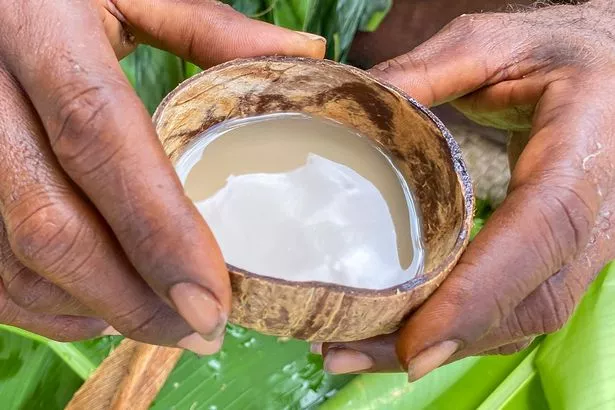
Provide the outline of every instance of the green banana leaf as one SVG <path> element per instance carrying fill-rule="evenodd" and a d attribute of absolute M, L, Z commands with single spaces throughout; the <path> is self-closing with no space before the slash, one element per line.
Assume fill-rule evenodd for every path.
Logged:
<path fill-rule="evenodd" d="M 264 1 L 256 0 L 224 0 L 237 10 L 249 16 L 291 29 L 311 32 L 324 36 L 328 41 L 326 57 L 337 61 L 345 61 L 353 39 L 359 29 L 367 31 L 374 31 L 382 21 L 392 6 L 392 0 L 268 0 Z"/>
<path fill-rule="evenodd" d="M 577 309 L 573 319 L 559 332 L 546 338 L 537 355 L 536 364 L 547 399 L 553 409 L 615 409 L 615 264 L 611 264 L 590 288 L 582 303 Z"/>
<path fill-rule="evenodd" d="M 43 409 L 47 410 L 62 409 L 83 382 L 118 343 L 121 338 L 115 337 L 108 337 L 77 343 L 59 343 L 14 327 L 0 325 L 0 401 L 2 409 Z"/>
<path fill-rule="evenodd" d="M 46 346 L 3 329 L 0 329 L 0 402 L 3 409 L 61 409 L 70 399 L 73 393 L 82 384 L 82 379 L 52 350 Z"/>
<path fill-rule="evenodd" d="M 129 80 L 133 85 L 138 95 L 141 99 L 150 113 L 153 113 L 161 100 L 181 82 L 186 78 L 185 64 L 183 60 L 167 52 L 140 44 L 134 52 L 122 60 L 120 63 Z"/>
<path fill-rule="evenodd" d="M 360 21 L 359 30 L 365 32 L 372 32 L 376 30 L 389 12 L 393 4 L 393 0 L 372 0 L 367 2 L 365 11 Z"/>
<path fill-rule="evenodd" d="M 11 333 L 15 336 L 20 336 L 47 347 L 51 351 L 64 361 L 67 366 L 78 376 L 85 380 L 89 376 L 120 341 L 119 337 L 104 337 L 87 341 L 68 343 L 57 342 L 18 328 L 4 325 L 0 325 L 0 332 Z"/>
<path fill-rule="evenodd" d="M 153 409 L 288 409 L 310 408 L 324 401 L 350 380 L 350 376 L 329 376 L 323 372 L 321 357 L 309 353 L 307 343 L 261 335 L 237 326 L 229 325 L 222 350 L 217 355 L 201 358 L 189 352 L 185 352 L 152 406 Z M 0 396 L 3 405 L 9 403 L 8 409 L 42 409 L 51 410 L 63 408 L 83 382 L 120 341 L 122 337 L 107 337 L 79 343 L 60 343 L 10 326 L 0 326 Z"/>
<path fill-rule="evenodd" d="M 301 0 L 290 0 L 286 1 L 272 0 L 268 0 L 268 4 L 273 16 L 272 22 L 277 25 L 294 30 L 303 31 L 309 5 L 309 1 Z"/>
<path fill-rule="evenodd" d="M 325 374 L 322 369 L 322 359 L 318 356 L 310 354 L 307 343 L 261 335 L 229 324 L 222 350 L 216 355 L 200 359 L 192 353 L 185 353 L 165 384 L 154 404 L 152 409 L 225 409 L 232 410 L 255 409 L 285 409 L 308 408 L 322 402 L 350 380 L 349 376 L 332 377 Z"/>
<path fill-rule="evenodd" d="M 230 5 L 235 9 L 240 12 L 250 17 L 255 18 L 267 19 L 270 15 L 269 16 L 270 11 L 268 8 L 268 2 L 265 0 L 223 0 L 223 2 Z"/>

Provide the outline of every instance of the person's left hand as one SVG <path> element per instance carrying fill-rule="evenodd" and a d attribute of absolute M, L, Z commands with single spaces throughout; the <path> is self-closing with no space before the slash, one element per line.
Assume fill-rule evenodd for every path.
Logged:
<path fill-rule="evenodd" d="M 468 247 L 458 264 L 442 284 L 397 333 L 352 343 L 328 343 L 313 346 L 313 351 L 325 355 L 325 369 L 332 373 L 407 371 L 411 382 L 444 364 L 472 355 L 512 353 L 524 348 L 538 335 L 554 332 L 564 325 L 595 275 L 615 253 L 612 241 L 615 233 L 615 112 L 613 105 L 615 90 L 615 6 L 611 1 L 595 0 L 581 5 L 545 7 L 531 12 L 467 15 L 456 19 L 433 38 L 409 53 L 374 68 L 372 73 L 402 88 L 427 106 L 450 101 L 467 116 L 483 124 L 514 130 L 509 153 L 514 168 L 507 198 Z"/>

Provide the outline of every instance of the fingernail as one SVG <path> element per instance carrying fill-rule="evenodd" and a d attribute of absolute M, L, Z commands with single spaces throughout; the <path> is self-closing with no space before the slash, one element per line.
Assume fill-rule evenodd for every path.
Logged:
<path fill-rule="evenodd" d="M 445 341 L 426 349 L 420 353 L 408 363 L 408 382 L 414 382 L 437 368 L 447 361 L 459 348 L 459 343 L 455 341 Z"/>
<path fill-rule="evenodd" d="M 299 31 L 296 31 L 296 33 L 308 38 L 309 39 L 313 41 L 321 41 L 325 43 L 326 43 L 326 39 L 323 37 L 319 35 L 311 33 Z"/>
<path fill-rule="evenodd" d="M 207 355 L 211 355 L 217 353 L 220 349 L 222 345 L 223 341 L 223 337 L 219 337 L 218 339 L 211 341 L 204 340 L 202 336 L 197 333 L 194 333 L 180 340 L 177 344 L 178 347 L 191 351 L 197 354 L 202 356 Z"/>
<path fill-rule="evenodd" d="M 114 336 L 121 335 L 121 333 L 119 332 L 111 326 L 106 327 L 101 333 L 101 336 Z"/>
<path fill-rule="evenodd" d="M 318 342 L 319 343 L 312 343 L 310 346 L 310 352 L 314 354 L 321 355 L 322 355 L 322 343 Z"/>
<path fill-rule="evenodd" d="M 370 369 L 374 364 L 373 360 L 368 356 L 363 353 L 357 351 L 345 349 L 334 349 L 328 351 L 324 361 L 324 367 L 326 372 L 333 374 L 345 374 L 358 372 Z"/>
<path fill-rule="evenodd" d="M 127 24 L 127 20 L 124 15 L 120 12 L 115 3 L 116 3 L 117 0 L 107 0 L 105 9 L 106 8 L 120 23 Z"/>
<path fill-rule="evenodd" d="M 227 319 L 219 303 L 211 293 L 199 285 L 191 283 L 181 283 L 173 286 L 169 291 L 169 295 L 174 304 L 179 314 L 187 321 L 189 325 L 205 339 L 211 341 L 215 340 L 224 332 Z"/>

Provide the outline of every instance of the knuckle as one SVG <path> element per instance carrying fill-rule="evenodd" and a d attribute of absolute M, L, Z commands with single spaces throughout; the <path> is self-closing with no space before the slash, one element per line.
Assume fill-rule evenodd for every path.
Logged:
<path fill-rule="evenodd" d="M 62 295 L 56 286 L 42 277 L 34 274 L 25 267 L 15 273 L 9 280 L 5 281 L 6 290 L 13 302 L 20 307 L 29 311 L 36 312 L 47 312 L 51 309 L 55 309 L 62 303 L 61 299 Z"/>
<path fill-rule="evenodd" d="M 374 70 L 385 72 L 390 71 L 404 71 L 408 65 L 412 65 L 414 62 L 414 60 L 410 58 L 408 54 L 404 54 L 397 56 L 378 64 L 374 66 Z"/>
<path fill-rule="evenodd" d="M 3 277 L 4 286 L 6 291 L 14 302 L 19 306 L 28 309 L 35 303 L 38 298 L 34 296 L 32 289 L 37 286 L 37 280 L 32 280 L 33 278 L 29 277 L 27 267 L 22 267 L 15 272 L 10 273 L 4 272 Z"/>
<path fill-rule="evenodd" d="M 56 90 L 56 99 L 58 106 L 55 128 L 50 132 L 49 139 L 54 152 L 63 166 L 81 170 L 85 168 L 87 173 L 90 169 L 96 169 L 110 161 L 119 150 L 114 144 L 116 140 L 113 134 L 105 131 L 113 115 L 111 111 L 113 96 L 109 95 L 108 89 L 122 89 L 123 84 L 77 85 L 70 83 Z"/>
<path fill-rule="evenodd" d="M 131 219 L 130 234 L 134 239 L 133 243 L 124 247 L 126 253 L 130 259 L 135 259 L 148 260 L 150 266 L 155 266 L 166 263 L 169 260 L 176 257 L 178 244 L 183 243 L 198 243 L 201 239 L 202 232 L 199 227 L 186 221 L 191 220 L 187 217 L 182 216 L 190 214 L 176 213 L 177 219 L 144 218 L 133 215 L 128 215 Z M 181 231 L 181 236 L 176 233 Z M 175 225 L 173 226 L 171 221 L 174 221 Z"/>
<path fill-rule="evenodd" d="M 102 110 L 108 105 L 109 101 L 104 94 L 103 87 L 95 85 L 89 86 L 84 86 L 70 83 L 63 86 L 56 92 L 57 96 L 59 126 L 58 131 L 55 135 L 50 135 L 51 144 L 55 147 L 68 147 L 83 140 L 82 136 L 85 135 L 85 131 L 91 132 L 96 131 L 101 123 L 99 115 Z M 61 149 L 60 153 L 65 153 Z"/>
<path fill-rule="evenodd" d="M 477 33 L 483 26 L 486 19 L 486 15 L 476 14 L 464 14 L 453 19 L 447 26 L 446 25 L 444 30 L 462 38 Z"/>
<path fill-rule="evenodd" d="M 499 292 L 497 284 L 493 282 L 491 278 L 480 275 L 455 275 L 450 277 L 443 283 L 442 287 L 446 287 L 446 299 L 445 303 L 451 307 L 454 311 L 461 312 L 476 312 L 474 323 L 478 326 L 485 327 L 489 325 L 500 323 L 514 308 L 516 299 L 517 291 L 509 291 L 506 293 Z M 461 261 L 457 264 L 456 269 L 466 269 L 473 272 L 482 272 L 483 268 L 475 263 L 467 260 L 462 257 Z M 479 300 L 475 296 L 480 294 L 481 296 Z M 485 289 L 491 289 L 487 293 Z M 487 264 L 483 259 L 483 263 Z"/>
<path fill-rule="evenodd" d="M 556 332 L 566 325 L 573 312 L 579 297 L 578 292 L 569 285 L 564 283 L 554 283 L 551 279 L 541 285 L 537 290 L 528 297 L 528 299 L 517 308 L 512 318 L 507 324 L 510 335 L 514 338 L 552 333 Z"/>
<path fill-rule="evenodd" d="M 135 340 L 144 341 L 152 341 L 152 335 L 160 333 L 158 326 L 157 319 L 161 311 L 161 307 L 152 308 L 151 304 L 144 302 L 126 312 L 117 315 L 113 323 L 114 327 L 120 331 L 125 336 Z"/>
<path fill-rule="evenodd" d="M 528 310 L 526 305 L 523 303 L 517 307 L 507 319 L 504 324 L 503 328 L 510 339 L 513 339 L 531 335 L 535 332 L 536 325 L 533 324 L 537 322 L 541 324 L 541 320 L 536 320 L 536 315 L 533 314 L 533 311 Z"/>
<path fill-rule="evenodd" d="M 538 330 L 540 334 L 549 334 L 554 333 L 558 331 L 564 327 L 567 322 L 567 317 L 564 319 L 558 311 L 557 309 L 551 309 L 550 312 L 552 313 L 547 313 L 543 314 L 543 318 L 542 323 Z"/>
<path fill-rule="evenodd" d="M 542 313 L 542 322 L 539 329 L 535 329 L 542 333 L 552 333 L 556 332 L 565 326 L 571 316 L 575 306 L 576 302 L 574 297 L 568 286 L 563 286 L 559 290 L 548 280 L 540 289 L 540 298 L 543 302 L 540 310 Z"/>
<path fill-rule="evenodd" d="M 77 219 L 70 209 L 49 198 L 41 202 L 37 201 L 29 205 L 25 204 L 20 207 L 16 207 L 10 215 L 8 232 L 10 244 L 15 255 L 27 266 L 37 269 L 47 270 L 58 261 L 62 259 L 71 251 L 78 239 L 82 224 Z"/>
<path fill-rule="evenodd" d="M 10 324 L 14 322 L 16 318 L 17 314 L 16 310 L 9 296 L 4 287 L 2 280 L 0 280 L 0 324 Z"/>
<path fill-rule="evenodd" d="M 540 234 L 536 249 L 548 253 L 542 256 L 548 265 L 555 270 L 574 259 L 584 248 L 590 236 L 595 220 L 596 211 L 589 200 L 592 194 L 591 189 L 585 181 L 574 180 L 572 181 L 557 181 L 547 186 L 537 198 L 537 222 L 536 231 Z"/>
<path fill-rule="evenodd" d="M 539 61 L 549 61 L 551 70 L 557 70 L 567 76 L 577 75 L 588 70 L 599 72 L 613 63 L 612 53 L 604 53 L 604 44 L 598 40 L 589 38 L 582 30 L 571 30 L 567 29 L 556 29 L 551 32 L 552 37 L 552 41 L 545 43 L 541 43 L 541 47 L 537 50 L 535 58 Z"/>
<path fill-rule="evenodd" d="M 476 291 L 477 287 L 477 282 L 465 276 L 457 275 L 459 276 L 451 277 L 449 282 L 445 282 L 442 286 L 447 286 L 447 294 L 450 303 L 456 306 L 461 307 L 467 304 L 470 300 L 469 295 Z M 463 265 L 464 261 L 459 263 Z"/>
<path fill-rule="evenodd" d="M 442 284 L 435 296 L 439 297 L 436 304 L 432 305 L 432 312 L 433 316 L 450 322 L 450 326 L 465 340 L 472 340 L 484 334 L 488 329 L 501 323 L 503 318 L 507 317 L 514 308 L 515 302 L 515 297 L 497 291 L 487 278 L 475 275 L 452 275 Z M 463 269 L 464 265 L 469 265 L 476 272 L 476 266 L 468 262 L 461 261 L 457 266 Z M 484 291 L 488 288 L 492 291 Z"/>
<path fill-rule="evenodd" d="M 144 222 L 142 225 L 142 230 L 140 234 L 129 251 L 129 255 L 159 255 L 166 258 L 166 252 L 163 245 L 164 243 L 164 227 L 156 225 L 154 221 L 150 223 Z M 164 251 L 165 255 L 161 254 Z"/>
<path fill-rule="evenodd" d="M 430 82 L 428 67 L 425 60 L 420 53 L 409 53 L 397 56 L 375 65 L 370 71 L 378 76 L 386 78 L 400 76 L 403 78 L 420 78 L 420 79 L 432 93 L 429 99 L 433 100 L 433 86 Z"/>
<path fill-rule="evenodd" d="M 470 295 L 476 294 L 476 291 L 479 289 L 477 281 L 472 278 L 461 275 L 451 275 L 442 284 L 440 288 L 439 293 L 446 295 L 441 306 L 444 308 L 457 312 L 462 311 L 468 307 L 472 302 Z M 459 268 L 467 264 L 462 259 L 457 266 Z"/>

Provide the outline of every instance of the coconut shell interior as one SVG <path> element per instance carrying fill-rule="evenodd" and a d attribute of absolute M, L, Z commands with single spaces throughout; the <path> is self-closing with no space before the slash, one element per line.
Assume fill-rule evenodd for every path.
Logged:
<path fill-rule="evenodd" d="M 278 112 L 299 112 L 326 117 L 347 125 L 382 144 L 390 153 L 415 195 L 422 217 L 426 256 L 424 273 L 401 285 L 383 290 L 358 289 L 316 282 L 295 283 L 259 275 L 229 266 L 233 292 L 233 308 L 230 321 L 267 334 L 290 337 L 313 341 L 353 341 L 395 331 L 405 317 L 430 295 L 455 265 L 468 242 L 473 210 L 472 185 L 456 143 L 448 131 L 434 115 L 398 90 L 377 80 L 360 70 L 334 62 L 296 58 L 272 57 L 233 61 L 210 69 L 184 82 L 163 101 L 154 115 L 154 122 L 165 151 L 172 161 L 176 161 L 190 141 L 208 128 L 224 120 Z"/>

